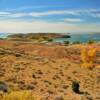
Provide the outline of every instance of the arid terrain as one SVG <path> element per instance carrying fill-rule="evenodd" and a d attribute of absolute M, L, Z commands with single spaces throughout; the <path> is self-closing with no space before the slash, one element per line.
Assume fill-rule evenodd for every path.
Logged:
<path fill-rule="evenodd" d="M 81 65 L 81 61 L 80 52 L 82 48 L 84 45 L 83 44 L 79 44 L 71 45 L 67 46 L 63 44 L 51 43 L 37 43 L 27 42 L 8 40 L 0 40 L 0 81 L 1 81 L 5 82 L 8 86 L 10 90 L 15 91 L 20 91 L 25 90 L 32 91 L 33 95 L 38 97 L 38 99 L 36 100 L 100 100 L 100 44 L 98 43 L 94 44 L 93 46 L 97 49 L 95 61 L 95 67 L 92 69 L 82 68 Z M 71 85 L 74 80 L 78 81 L 80 86 L 80 91 L 83 92 L 79 94 L 73 93 Z"/>

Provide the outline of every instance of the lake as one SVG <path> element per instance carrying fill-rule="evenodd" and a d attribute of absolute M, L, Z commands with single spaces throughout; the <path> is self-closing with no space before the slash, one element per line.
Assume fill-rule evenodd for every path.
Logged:
<path fill-rule="evenodd" d="M 61 42 L 61 43 L 65 41 L 73 42 L 78 41 L 82 42 L 83 43 L 88 41 L 89 40 L 100 41 L 100 33 L 93 33 L 95 34 L 91 33 L 93 34 L 70 34 L 71 38 L 57 38 L 52 41 L 55 42 Z"/>
<path fill-rule="evenodd" d="M 0 33 L 0 38 L 5 38 L 12 33 Z"/>
<path fill-rule="evenodd" d="M 74 42 L 75 41 L 79 41 L 83 43 L 89 41 L 87 40 L 91 40 L 91 39 L 96 41 L 100 41 L 100 33 L 96 33 L 92 34 L 94 33 L 89 34 L 83 33 L 85 34 L 81 33 L 83 34 L 79 33 L 81 34 L 70 34 L 71 38 L 59 38 L 53 39 L 53 42 L 61 42 L 61 43 L 65 41 Z M 11 34 L 9 33 L 0 33 L 0 38 L 5 38 L 9 35 Z"/>

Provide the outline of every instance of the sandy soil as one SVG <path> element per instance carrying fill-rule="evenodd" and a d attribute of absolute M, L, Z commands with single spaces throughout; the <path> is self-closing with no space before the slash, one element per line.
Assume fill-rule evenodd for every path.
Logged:
<path fill-rule="evenodd" d="M 53 44 L 38 44 L 26 43 L 9 41 L 4 40 L 0 40 L 0 80 L 6 82 L 12 90 L 32 90 L 34 95 L 37 95 L 41 97 L 41 100 L 63 100 L 62 97 L 66 100 L 100 100 L 100 44 L 97 44 L 93 45 L 97 48 L 97 52 L 95 62 L 95 68 L 91 70 L 90 69 L 82 68 L 81 65 L 80 51 L 82 47 L 82 45 L 76 45 L 68 46 Z M 82 94 L 75 94 L 72 90 L 71 86 L 73 80 L 77 80 L 79 82 L 80 86 L 80 91 L 84 93 Z"/>

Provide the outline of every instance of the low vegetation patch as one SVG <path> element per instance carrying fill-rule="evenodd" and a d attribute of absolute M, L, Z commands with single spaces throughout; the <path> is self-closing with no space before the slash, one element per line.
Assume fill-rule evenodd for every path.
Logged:
<path fill-rule="evenodd" d="M 15 91 L 17 92 L 12 92 L 7 94 L 3 94 L 0 98 L 0 100 L 39 100 L 33 96 L 31 91 Z"/>
<path fill-rule="evenodd" d="M 96 48 L 95 48 L 91 45 L 87 47 L 84 47 L 81 51 L 81 53 L 82 65 L 80 66 L 88 68 L 93 68 L 94 66 L 94 62 L 96 55 Z"/>

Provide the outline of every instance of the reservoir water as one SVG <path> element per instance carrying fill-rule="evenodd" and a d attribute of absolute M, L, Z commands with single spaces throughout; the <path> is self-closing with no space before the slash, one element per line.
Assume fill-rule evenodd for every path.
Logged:
<path fill-rule="evenodd" d="M 100 34 L 98 33 L 93 33 L 95 34 L 91 33 L 93 34 L 70 34 L 71 38 L 57 38 L 52 41 L 57 42 L 62 42 L 67 41 L 72 42 L 79 41 L 83 43 L 88 41 L 89 40 L 100 41 Z"/>
<path fill-rule="evenodd" d="M 83 42 L 83 43 L 88 41 L 89 40 L 100 41 L 100 33 L 93 33 L 89 34 L 83 33 L 79 33 L 81 34 L 68 34 L 72 37 L 70 38 L 59 38 L 53 39 L 53 42 L 61 42 L 61 43 L 65 41 L 73 42 L 78 41 Z M 5 38 L 12 33 L 0 33 L 0 38 Z"/>

